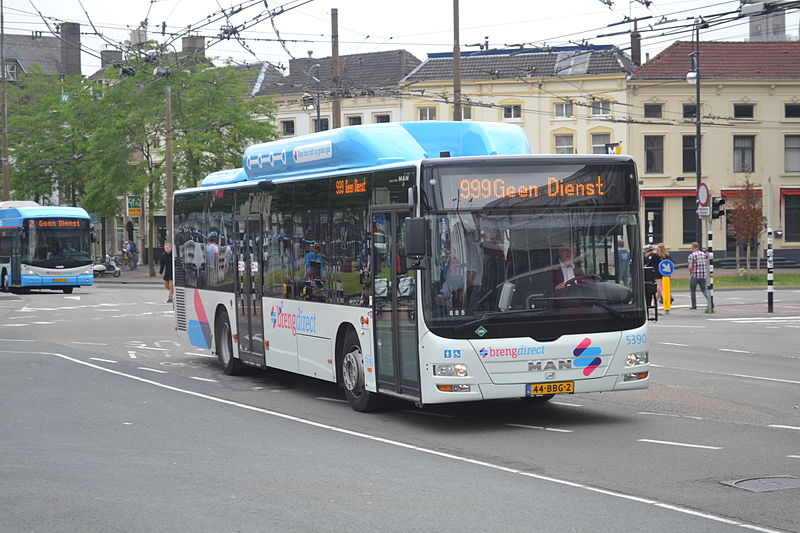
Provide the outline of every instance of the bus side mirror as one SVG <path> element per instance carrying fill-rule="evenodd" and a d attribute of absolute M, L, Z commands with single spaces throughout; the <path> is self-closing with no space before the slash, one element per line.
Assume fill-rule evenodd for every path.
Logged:
<path fill-rule="evenodd" d="M 426 255 L 427 245 L 426 238 L 427 236 L 425 218 L 409 218 L 405 220 L 406 227 L 405 252 L 407 256 L 412 258 L 418 261 Z"/>

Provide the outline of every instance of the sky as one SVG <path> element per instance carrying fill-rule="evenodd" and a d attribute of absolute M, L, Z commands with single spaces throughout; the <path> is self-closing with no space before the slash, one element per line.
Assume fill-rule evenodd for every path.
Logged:
<path fill-rule="evenodd" d="M 4 29 L 6 33 L 28 35 L 34 30 L 48 36 L 60 22 L 77 22 L 82 25 L 83 73 L 89 75 L 100 68 L 100 50 L 116 48 L 130 38 L 130 31 L 146 25 L 149 38 L 163 42 L 172 36 L 201 35 L 215 42 L 206 52 L 209 57 L 247 63 L 266 61 L 287 68 L 290 59 L 308 56 L 310 50 L 315 58 L 331 56 L 331 9 L 338 9 L 340 55 L 400 49 L 407 50 L 422 60 L 430 53 L 453 51 L 453 0 L 40 0 L 4 0 Z M 718 22 L 701 31 L 701 40 L 743 40 L 748 37 L 747 19 L 723 21 L 714 15 L 737 11 L 740 0 L 561 0 L 553 3 L 540 0 L 459 0 L 461 52 L 476 50 L 488 40 L 490 49 L 517 46 L 560 46 L 574 44 L 612 44 L 627 50 L 630 43 L 628 19 L 641 19 L 637 24 L 643 33 L 642 57 L 653 56 L 676 40 L 691 40 L 690 22 L 699 16 Z M 786 14 L 786 32 L 792 40 L 797 40 L 800 23 L 800 10 L 796 9 Z M 226 25 L 239 29 L 237 39 L 221 40 L 216 38 Z M 174 45 L 180 49 L 180 38 Z"/>

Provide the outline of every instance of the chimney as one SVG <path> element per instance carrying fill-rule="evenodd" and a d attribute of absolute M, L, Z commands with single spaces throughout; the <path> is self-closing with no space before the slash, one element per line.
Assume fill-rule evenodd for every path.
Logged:
<path fill-rule="evenodd" d="M 81 73 L 80 25 L 76 23 L 63 22 L 60 26 L 61 58 L 61 74 L 68 75 L 80 75 Z"/>
<path fill-rule="evenodd" d="M 635 66 L 641 66 L 641 35 L 635 28 L 631 35 L 631 60 Z"/>
<path fill-rule="evenodd" d="M 311 57 L 303 58 L 291 59 L 289 63 L 290 70 L 289 75 L 293 77 L 296 76 L 307 76 L 309 68 L 317 63 L 318 61 Z"/>
<path fill-rule="evenodd" d="M 182 53 L 195 54 L 205 56 L 205 38 L 202 36 L 191 36 L 187 37 L 182 37 Z"/>
<path fill-rule="evenodd" d="M 101 68 L 105 68 L 109 66 L 116 65 L 120 65 L 122 62 L 122 58 L 123 58 L 121 50 L 102 50 L 101 53 Z"/>

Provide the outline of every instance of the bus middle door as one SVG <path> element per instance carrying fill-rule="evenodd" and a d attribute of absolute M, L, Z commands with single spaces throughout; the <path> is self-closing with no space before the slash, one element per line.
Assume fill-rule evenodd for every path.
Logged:
<path fill-rule="evenodd" d="M 416 318 L 416 271 L 407 269 L 405 253 L 405 220 L 408 216 L 408 211 L 373 212 L 371 216 L 373 240 L 372 285 L 377 380 L 379 392 L 416 400 L 420 399 L 420 388 L 417 323 Z"/>
<path fill-rule="evenodd" d="M 266 366 L 265 356 L 262 295 L 262 276 L 263 240 L 260 216 L 256 215 L 236 219 L 237 226 L 235 246 L 237 267 L 236 286 L 235 290 L 238 339 L 240 357 L 243 362 Z"/>

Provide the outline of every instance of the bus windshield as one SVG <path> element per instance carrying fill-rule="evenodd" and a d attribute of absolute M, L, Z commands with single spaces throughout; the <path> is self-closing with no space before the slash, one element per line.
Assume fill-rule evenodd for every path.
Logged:
<path fill-rule="evenodd" d="M 84 219 L 65 219 L 43 218 L 41 219 L 26 219 L 22 235 L 21 262 L 28 265 L 46 268 L 72 268 L 92 264 L 90 242 L 89 221 Z"/>
<path fill-rule="evenodd" d="M 422 272 L 424 317 L 430 329 L 438 335 L 453 338 L 494 338 L 528 336 L 543 341 L 567 334 L 617 331 L 641 326 L 647 318 L 640 269 L 641 259 L 635 171 L 626 164 L 601 165 L 570 162 L 562 165 L 549 159 L 544 165 L 528 160 L 525 165 L 499 167 L 437 167 L 430 169 L 424 183 L 431 236 L 429 263 Z"/>

